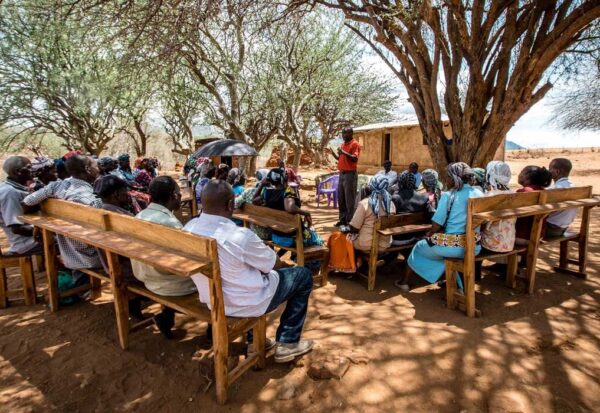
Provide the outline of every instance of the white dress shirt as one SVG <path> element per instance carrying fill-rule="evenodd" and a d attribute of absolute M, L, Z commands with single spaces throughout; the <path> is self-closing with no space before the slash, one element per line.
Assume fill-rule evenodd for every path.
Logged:
<path fill-rule="evenodd" d="M 575 218 L 577 213 L 577 208 L 573 208 L 562 211 L 553 213 L 548 216 L 547 221 L 548 222 L 561 228 L 568 228 Z M 566 188 L 570 188 L 574 186 L 572 182 L 566 177 L 564 177 L 559 179 L 553 184 L 548 187 L 548 189 Z"/>
<path fill-rule="evenodd" d="M 9 250 L 3 253 L 14 254 L 23 254 L 35 247 L 38 244 L 32 236 L 25 236 L 14 233 L 10 227 L 13 225 L 23 225 L 24 223 L 17 218 L 24 213 L 20 203 L 28 194 L 26 187 L 13 181 L 0 182 L 0 225 L 4 231 L 9 242 Z"/>
<path fill-rule="evenodd" d="M 276 291 L 279 281 L 279 275 L 273 268 L 276 262 L 276 253 L 270 248 L 253 232 L 247 228 L 239 227 L 229 219 L 219 216 L 202 213 L 199 217 L 192 220 L 185 225 L 184 230 L 200 235 L 214 238 L 217 242 L 225 310 L 226 316 L 245 317 L 251 317 L 264 315 Z M 211 308 L 208 278 L 199 274 L 192 277 L 198 289 L 200 300 Z"/>

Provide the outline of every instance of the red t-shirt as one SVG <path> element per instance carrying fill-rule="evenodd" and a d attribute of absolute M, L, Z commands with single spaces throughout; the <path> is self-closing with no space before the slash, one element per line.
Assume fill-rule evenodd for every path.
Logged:
<path fill-rule="evenodd" d="M 343 171 L 356 171 L 358 162 L 354 162 L 349 159 L 349 157 L 340 153 L 338 161 L 338 170 Z M 360 154 L 360 144 L 353 138 L 350 142 L 342 142 L 341 149 L 357 157 L 358 158 Z"/>

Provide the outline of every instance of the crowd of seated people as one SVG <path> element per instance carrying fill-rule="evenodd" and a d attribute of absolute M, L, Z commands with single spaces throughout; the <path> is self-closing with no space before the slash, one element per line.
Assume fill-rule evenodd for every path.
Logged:
<path fill-rule="evenodd" d="M 379 217 L 391 214 L 429 211 L 432 216 L 432 229 L 422 236 L 407 255 L 406 264 L 402 269 L 402 277 L 394 283 L 402 290 L 408 290 L 411 278 L 416 274 L 431 284 L 437 282 L 443 274 L 445 258 L 462 258 L 464 254 L 465 232 L 468 200 L 472 198 L 513 192 L 508 186 L 512 175 L 509 165 L 502 161 L 492 161 L 485 168 L 473 168 L 461 162 L 448 165 L 446 173 L 450 184 L 445 192 L 437 170 L 425 169 L 417 179 L 418 165 L 412 162 L 402 174 L 394 172 L 391 161 L 385 161 L 382 170 L 373 177 L 357 208 L 351 224 L 330 236 L 328 243 L 330 250 L 330 268 L 337 271 L 353 272 L 362 265 L 361 252 L 370 250 L 374 224 Z M 533 217 L 517 219 L 513 218 L 486 224 L 477 229 L 476 254 L 483 250 L 500 253 L 512 251 L 517 241 L 529 239 Z M 521 187 L 515 192 L 525 192 L 556 188 L 568 188 L 573 186 L 569 176 L 572 166 L 568 159 L 558 158 L 551 161 L 549 167 L 527 166 L 519 173 L 518 182 Z M 576 209 L 571 209 L 551 214 L 545 220 L 543 233 L 546 238 L 562 236 L 576 216 Z M 383 258 L 390 258 L 384 251 L 395 241 L 389 236 L 379 236 L 379 248 Z"/>
<path fill-rule="evenodd" d="M 254 316 L 273 311 L 283 302 L 287 302 L 277 333 L 276 361 L 286 361 L 311 350 L 312 342 L 300 339 L 312 283 L 311 271 L 304 267 L 287 268 L 274 251 L 262 241 L 269 239 L 282 246 L 293 245 L 294 239 L 283 234 L 262 232 L 260 227 L 245 228 L 232 219 L 233 210 L 247 202 L 302 216 L 304 245 L 321 245 L 323 241 L 314 229 L 311 214 L 302 204 L 298 192 L 289 186 L 289 173 L 285 167 L 256 171 L 256 186 L 245 188 L 246 177 L 242 170 L 222 164 L 215 166 L 205 159 L 196 160 L 194 191 L 202 206 L 202 214 L 184 226 L 174 214 L 181 206 L 181 191 L 175 179 L 157 174 L 158 161 L 151 158 L 140 158 L 132 171 L 129 156 L 124 154 L 117 158 L 103 157 L 98 160 L 73 151 L 56 161 L 38 157 L 33 162 L 22 156 L 11 156 L 2 165 L 7 177 L 0 185 L 0 222 L 10 244 L 7 254 L 42 254 L 43 250 L 31 227 L 19 221 L 18 217 L 49 198 L 63 199 L 202 235 L 216 237 L 218 244 L 226 312 L 227 316 Z M 370 251 L 376 220 L 383 216 L 401 213 L 427 212 L 431 214 L 432 227 L 411 249 L 396 286 L 406 292 L 415 274 L 430 283 L 436 283 L 444 272 L 444 261 L 446 257 L 463 258 L 468 199 L 510 192 L 511 169 L 503 161 L 492 161 L 483 169 L 472 168 L 467 164 L 459 162 L 448 165 L 443 180 L 435 170 L 427 169 L 420 173 L 415 162 L 400 174 L 394 171 L 391 162 L 385 161 L 383 170 L 371 179 L 349 224 L 330 236 L 331 264 L 335 270 L 352 272 L 362 265 L 359 251 Z M 200 301 L 210 305 L 207 282 L 204 277 L 182 278 L 139 262 L 122 262 L 127 281 L 143 283 L 150 290 L 159 295 L 176 296 L 199 293 Z M 482 226 L 478 231 L 476 253 L 484 249 L 497 252 L 512 251 L 517 239 L 529 237 L 531 222 L 526 219 L 509 219 Z M 548 188 L 567 188 L 573 186 L 569 176 L 572 166 L 566 158 L 552 159 L 548 169 L 529 165 L 518 176 L 519 192 L 539 191 Z M 58 235 L 57 242 L 63 267 L 71 271 L 75 285 L 88 277 L 79 270 L 107 268 L 104 257 L 98 250 L 83 243 Z M 561 236 L 574 219 L 576 211 L 568 210 L 552 214 L 546 219 L 545 237 Z M 176 313 L 168 308 L 153 318 L 163 336 L 171 337 Z M 394 241 L 391 236 L 380 236 L 379 247 L 386 262 L 393 262 L 397 255 L 384 252 Z M 132 302 L 129 309 L 133 317 L 143 317 L 138 303 Z M 442 181 L 450 182 L 445 192 Z M 142 200 L 135 192 L 145 194 Z"/>

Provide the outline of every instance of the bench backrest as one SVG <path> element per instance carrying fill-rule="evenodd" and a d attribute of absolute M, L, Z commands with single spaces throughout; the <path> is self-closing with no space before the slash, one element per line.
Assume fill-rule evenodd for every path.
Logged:
<path fill-rule="evenodd" d="M 207 278 L 213 278 L 219 274 L 218 261 L 216 254 L 216 241 L 210 238 L 196 235 L 162 225 L 145 221 L 132 217 L 67 201 L 55 199 L 47 199 L 42 205 L 42 216 L 56 217 L 86 227 L 107 232 L 108 238 L 111 233 L 121 234 L 130 238 L 148 243 L 160 250 L 163 248 L 182 253 L 182 255 L 194 257 L 212 262 L 212 271 L 202 271 Z"/>
<path fill-rule="evenodd" d="M 252 217 L 256 224 L 260 226 L 262 221 L 263 226 L 286 233 L 291 233 L 301 231 L 301 216 L 297 214 L 292 214 L 285 211 L 282 211 L 266 207 L 254 205 L 250 203 L 244 203 L 240 209 L 242 213 Z M 281 225 L 274 226 L 275 221 Z"/>
<path fill-rule="evenodd" d="M 431 218 L 429 213 L 425 211 L 421 212 L 411 213 L 404 213 L 393 215 L 379 217 L 379 229 L 382 230 L 390 228 L 403 226 L 408 225 L 428 224 L 431 223 Z"/>

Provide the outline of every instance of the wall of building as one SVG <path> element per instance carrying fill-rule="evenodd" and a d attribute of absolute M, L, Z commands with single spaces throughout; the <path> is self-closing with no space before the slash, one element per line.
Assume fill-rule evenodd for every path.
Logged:
<path fill-rule="evenodd" d="M 391 140 L 390 157 L 395 170 L 406 170 L 411 162 L 418 162 L 420 171 L 421 170 L 433 167 L 433 162 L 429 153 L 428 146 L 424 145 L 422 133 L 418 125 L 406 126 L 366 131 L 355 131 L 354 136 L 361 145 L 361 155 L 359 159 L 358 168 L 359 172 L 369 174 L 374 173 L 382 168 L 384 153 L 384 138 L 387 133 L 391 133 Z M 503 160 L 505 153 L 504 145 L 501 146 L 496 153 L 495 159 Z M 445 136 L 451 137 L 451 127 L 448 125 L 444 127 Z"/>

